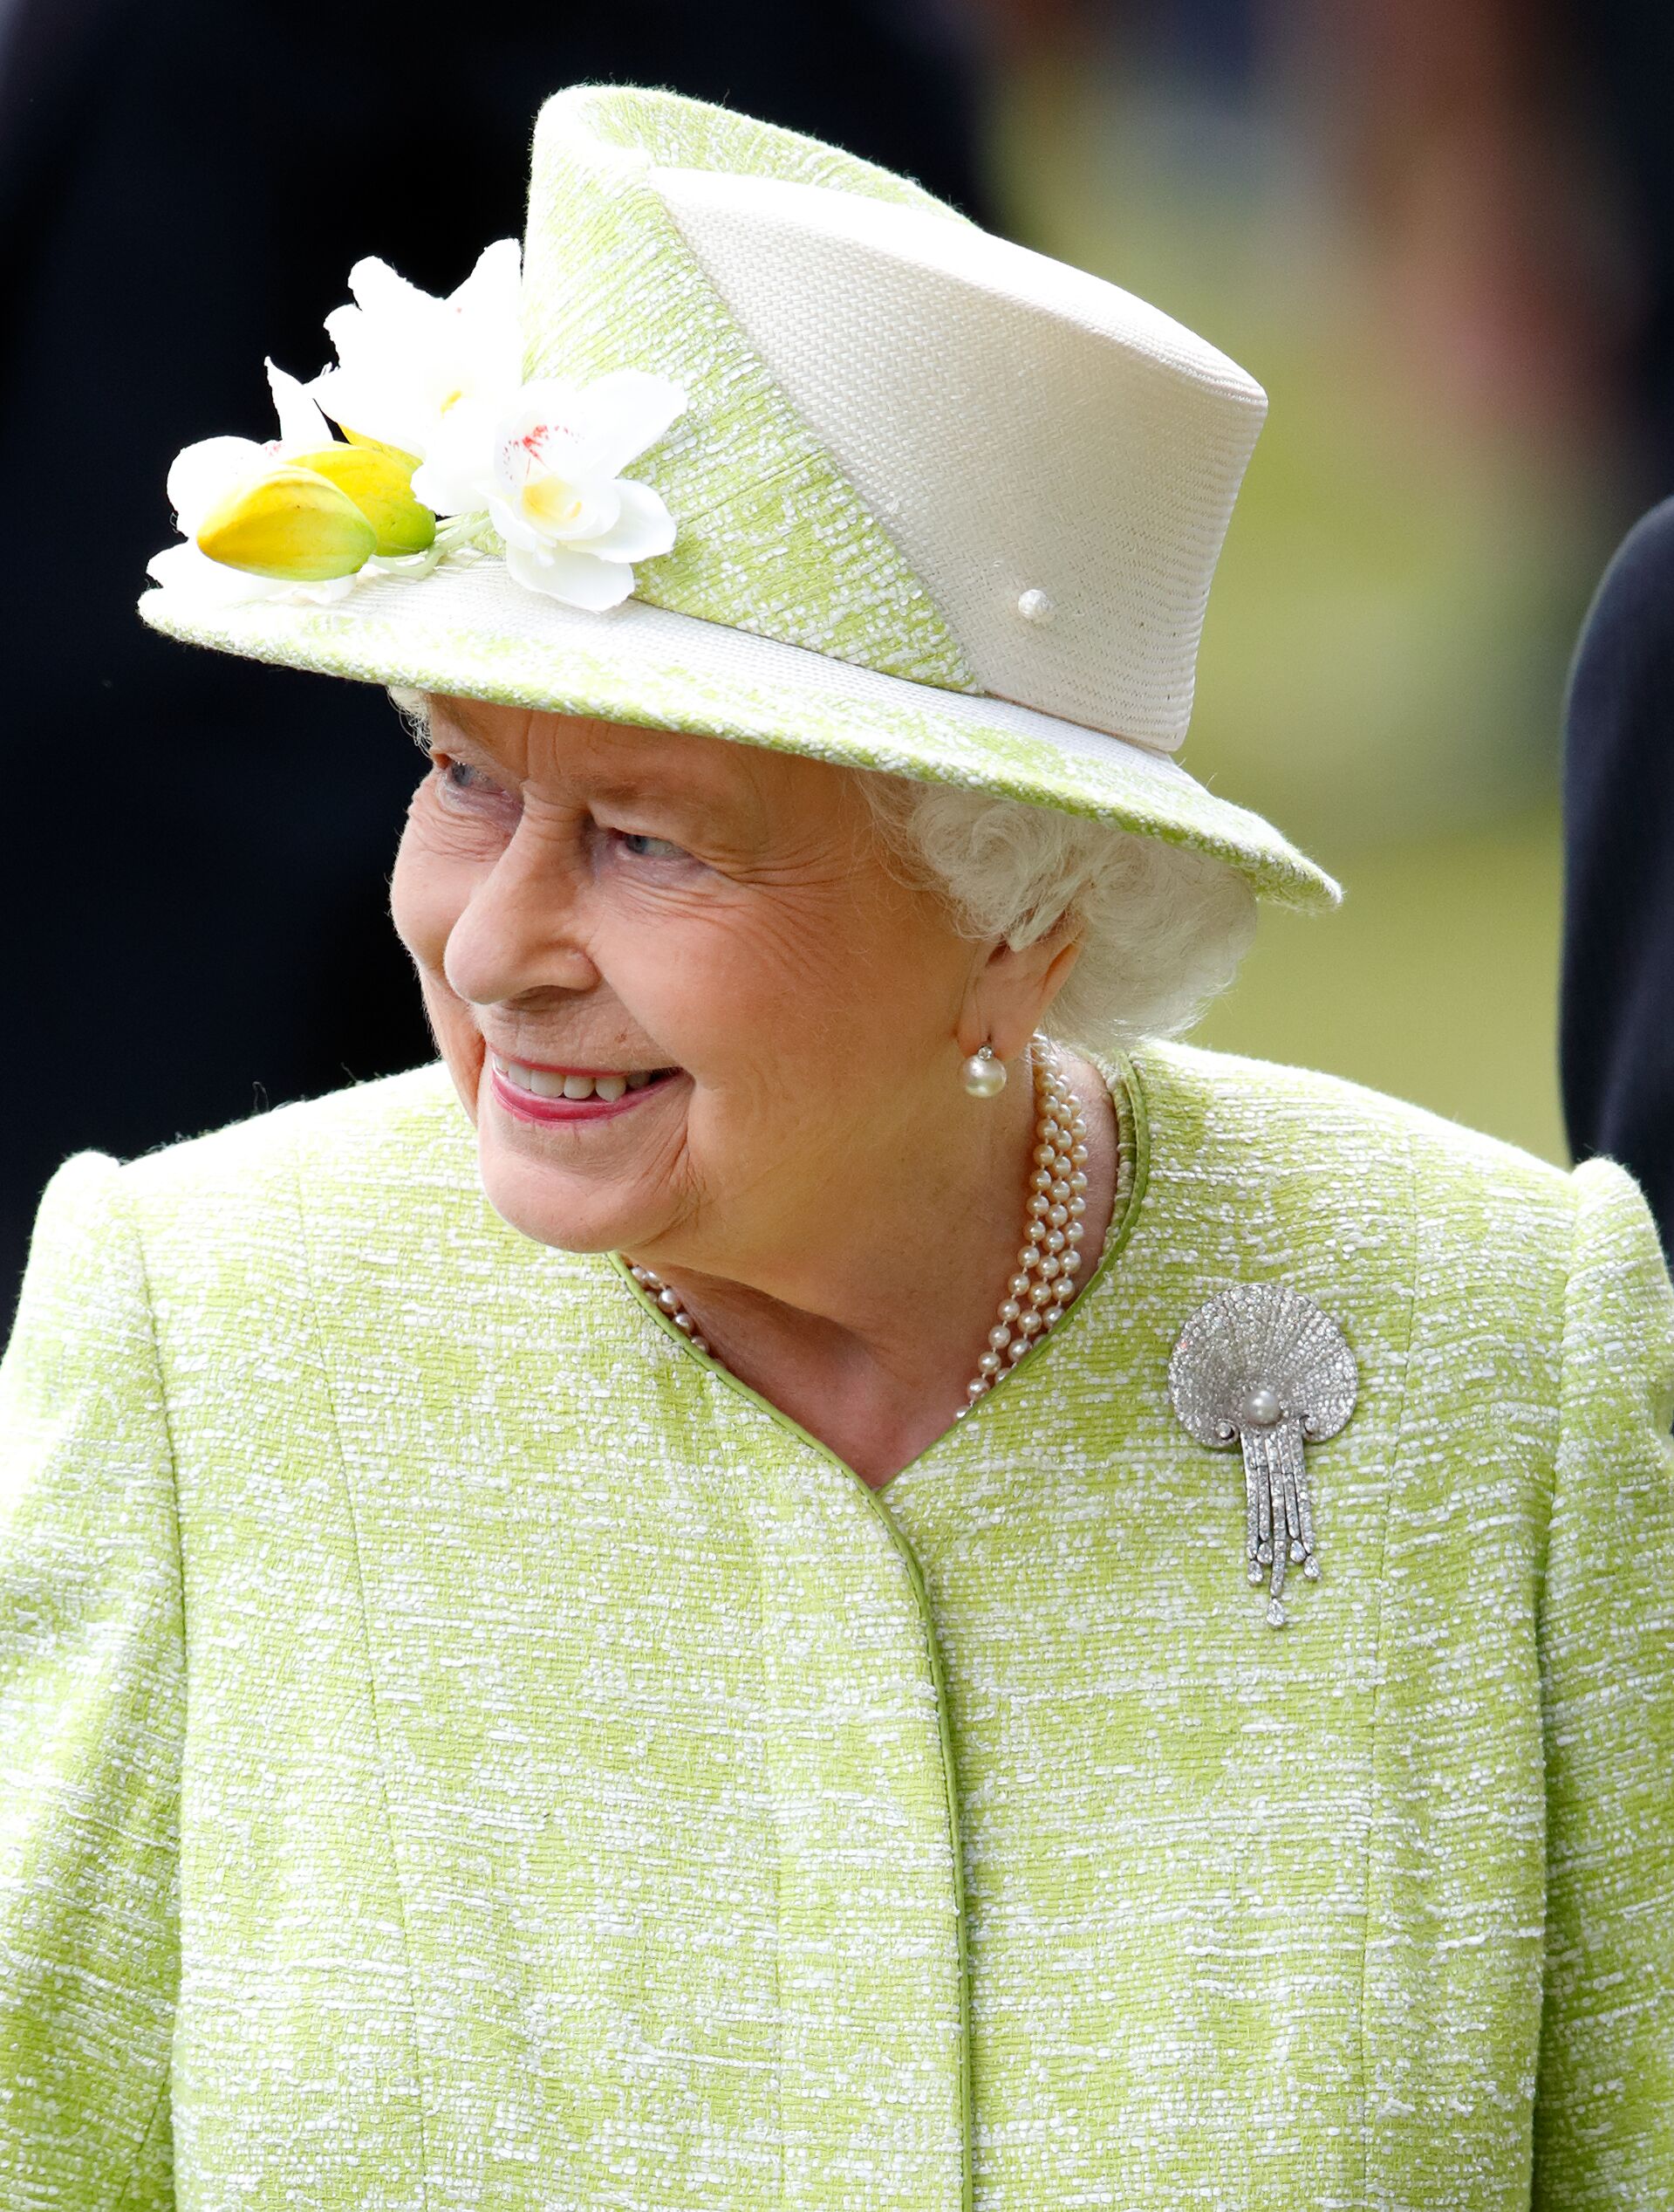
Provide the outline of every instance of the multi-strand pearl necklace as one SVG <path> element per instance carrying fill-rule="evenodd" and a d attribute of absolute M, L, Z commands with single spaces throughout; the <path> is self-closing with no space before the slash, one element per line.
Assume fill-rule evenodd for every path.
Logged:
<path fill-rule="evenodd" d="M 1081 1265 L 1087 1184 L 1086 1126 L 1079 1106 L 1063 1076 L 1056 1049 L 1049 1038 L 1037 1035 L 1031 1045 L 1037 1117 L 1023 1242 L 996 1320 L 956 1417 L 962 1417 L 1049 1332 L 1073 1298 Z M 678 1295 L 652 1269 L 631 1263 L 629 1273 L 700 1353 L 716 1357 Z"/>

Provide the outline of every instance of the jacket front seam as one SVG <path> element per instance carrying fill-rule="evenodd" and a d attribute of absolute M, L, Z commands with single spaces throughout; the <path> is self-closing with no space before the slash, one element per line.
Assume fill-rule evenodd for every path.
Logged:
<path fill-rule="evenodd" d="M 783 2104 L 786 2029 L 782 1967 L 784 1868 L 786 1853 L 776 1784 L 772 1817 L 775 1843 L 774 1905 L 775 1909 L 774 1983 L 776 2061 L 774 2079 L 774 2125 L 778 2162 L 776 2201 L 782 2212 L 787 2206 Z M 748 1536 L 755 1567 L 758 1647 L 765 1656 L 770 1647 L 766 1610 L 768 1580 L 754 1518 L 748 1507 L 741 1507 L 738 1517 Z M 777 1733 L 770 1729 L 764 1733 L 764 1761 L 774 1762 Z"/>
<path fill-rule="evenodd" d="M 431 2202 L 423 2064 L 418 2034 L 412 1949 L 407 1896 L 390 1805 L 387 1757 L 362 1556 L 362 1544 L 353 1488 L 315 1290 L 315 1271 L 300 1166 L 301 1140 L 292 1152 L 293 1183 L 309 1321 L 314 1337 L 323 1389 L 338 1459 L 353 1557 L 356 1593 L 360 1613 L 381 1813 L 389 1846 L 393 1883 L 399 1916 L 407 1994 L 408 2037 L 413 2067 L 419 2138 L 420 2202 L 427 2208 Z"/>
<path fill-rule="evenodd" d="M 974 2212 L 973 2088 L 970 2012 L 970 1977 L 959 1784 L 944 1672 L 930 1604 L 919 1561 L 881 1496 L 829 1448 L 716 1363 L 714 1369 L 746 1400 L 758 1406 L 851 1483 L 886 1533 L 906 1576 L 924 1639 L 926 1661 L 937 1708 L 939 1741 L 951 1849 L 951 1876 L 955 1913 L 960 2051 L 958 2069 L 961 2140 L 960 2212 Z M 620 1254 L 611 1252 L 606 1259 L 657 1325 L 694 1359 L 709 1364 L 666 1312 L 644 1297 Z"/>
<path fill-rule="evenodd" d="M 184 1758 L 190 1718 L 190 1673 L 187 1662 L 186 1603 L 179 1494 L 178 1458 L 170 1414 L 149 1272 L 137 1209 L 119 1175 L 116 1197 L 126 1213 L 136 1261 L 168 1469 L 176 1599 L 181 1624 L 181 1758 L 176 1775 L 175 1837 L 174 1880 L 175 1905 L 174 1998 L 159 2085 L 115 2202 L 119 2208 L 133 2200 L 134 2185 L 162 2110 L 172 2092 L 173 2040 L 179 2017 L 180 1985 L 183 1969 L 181 1939 L 181 1896 L 180 1873 L 183 1832 Z"/>
<path fill-rule="evenodd" d="M 1414 1328 L 1418 1311 L 1420 1264 L 1418 1174 L 1410 1133 L 1403 1133 L 1409 1195 L 1408 1226 L 1411 1246 L 1399 1398 L 1386 1466 L 1385 1510 L 1379 1516 L 1379 1541 L 1374 1579 L 1377 1603 L 1373 1633 L 1371 1705 L 1369 1723 L 1369 1805 L 1362 1918 L 1362 1958 L 1358 1998 L 1361 2089 L 1362 2203 L 1371 2202 L 1370 2182 L 1371 2141 L 1374 2123 L 1371 2039 L 1369 2024 L 1371 1924 L 1376 1844 L 1379 1827 L 1380 1745 L 1384 1678 L 1384 1636 L 1387 1609 L 1387 1572 L 1390 1510 L 1397 1470 L 1400 1467 L 1410 1405 Z"/>
<path fill-rule="evenodd" d="M 1538 1985 L 1534 2051 L 1534 2094 L 1529 2110 L 1529 2172 L 1531 2202 L 1538 2202 L 1542 2193 L 1540 2156 L 1540 2083 L 1548 2045 L 1546 1996 L 1551 1971 L 1551 1731 L 1546 1648 L 1546 1631 L 1552 1522 L 1558 1507 L 1570 1362 L 1571 1325 L 1576 1273 L 1581 1254 L 1582 1196 L 1572 1173 L 1568 1187 L 1571 1202 L 1570 1230 L 1564 1276 L 1557 1303 L 1558 1344 L 1549 1483 L 1541 1537 L 1534 1626 L 1536 1676 L 1540 1689 L 1541 1751 L 1541 1958 Z"/>

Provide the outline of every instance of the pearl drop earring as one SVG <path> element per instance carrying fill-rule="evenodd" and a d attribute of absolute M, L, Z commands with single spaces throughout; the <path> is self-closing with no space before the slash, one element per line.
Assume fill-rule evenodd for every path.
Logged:
<path fill-rule="evenodd" d="M 964 1087 L 970 1095 L 980 1098 L 995 1098 L 1004 1088 L 1008 1079 L 1008 1072 L 1004 1063 L 997 1059 L 990 1044 L 986 1044 L 964 1063 L 962 1072 Z"/>

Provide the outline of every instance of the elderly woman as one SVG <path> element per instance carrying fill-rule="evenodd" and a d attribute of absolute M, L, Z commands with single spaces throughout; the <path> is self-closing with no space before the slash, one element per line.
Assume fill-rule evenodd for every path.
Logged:
<path fill-rule="evenodd" d="M 1177 768 L 1205 592 L 1265 401 L 1236 366 L 1141 301 L 1001 242 L 837 150 L 673 97 L 619 88 L 561 94 L 539 124 L 525 254 L 497 246 L 445 304 L 364 262 L 311 387 L 274 374 L 280 436 L 189 448 L 170 481 L 183 542 L 155 562 L 147 620 L 202 643 L 393 687 L 427 755 L 391 886 L 441 1059 L 121 1164 L 83 1153 L 47 1190 L 4 1377 L 0 1610 L 0 2201 L 31 2211 L 1057 2212 L 1057 2207 L 1651 2208 L 1674 2200 L 1674 1305 L 1642 1198 L 1609 1164 L 1571 1175 L 1341 1082 L 1165 1043 L 1234 969 L 1259 895 L 1326 905 L 1336 888 L 1274 832 Z M 303 729 L 280 774 L 332 788 Z"/>

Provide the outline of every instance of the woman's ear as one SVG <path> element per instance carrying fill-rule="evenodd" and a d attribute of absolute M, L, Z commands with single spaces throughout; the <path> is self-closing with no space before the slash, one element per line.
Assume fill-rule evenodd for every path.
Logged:
<path fill-rule="evenodd" d="M 1080 954 L 1083 940 L 1080 920 L 1069 912 L 1040 938 L 1020 948 L 1000 941 L 979 954 L 967 987 L 956 1031 L 960 1051 L 967 1056 L 990 1043 L 997 1058 L 1008 1061 L 1021 1051 L 1062 988 Z"/>

